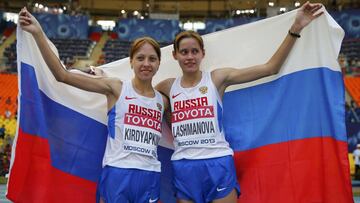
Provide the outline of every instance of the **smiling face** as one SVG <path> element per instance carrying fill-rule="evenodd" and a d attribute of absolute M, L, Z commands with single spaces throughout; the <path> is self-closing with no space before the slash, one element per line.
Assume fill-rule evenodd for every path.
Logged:
<path fill-rule="evenodd" d="M 132 49 L 130 56 L 130 62 L 135 74 L 135 77 L 143 81 L 152 80 L 153 77 L 156 73 L 159 67 L 160 63 L 160 56 L 157 51 L 157 47 L 152 44 L 151 42 L 144 41 L 140 44 L 137 44 L 137 46 L 132 46 L 136 48 L 137 49 Z"/>
<path fill-rule="evenodd" d="M 187 31 L 180 33 L 176 38 L 174 44 L 174 49 L 173 54 L 174 58 L 178 61 L 179 64 L 182 69 L 183 73 L 191 73 L 199 71 L 201 62 L 204 57 L 205 53 L 203 46 L 203 42 L 200 36 L 196 33 L 192 31 Z"/>

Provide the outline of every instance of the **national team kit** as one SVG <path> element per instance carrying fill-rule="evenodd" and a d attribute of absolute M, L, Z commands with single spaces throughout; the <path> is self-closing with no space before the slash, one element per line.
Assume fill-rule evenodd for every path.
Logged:
<path fill-rule="evenodd" d="M 99 196 L 109 202 L 143 202 L 150 203 L 157 202 L 160 197 L 160 177 L 161 165 L 157 157 L 157 148 L 161 135 L 161 126 L 164 109 L 163 99 L 160 93 L 155 90 L 155 97 L 150 98 L 139 95 L 133 88 L 131 81 L 124 81 L 122 87 L 121 94 L 114 107 L 108 113 L 108 128 L 109 134 L 103 160 L 103 170 L 100 179 L 98 189 Z"/>
<path fill-rule="evenodd" d="M 177 198 L 193 201 L 197 203 L 203 203 L 222 198 L 226 196 L 235 188 L 239 194 L 240 190 L 236 177 L 234 162 L 232 157 L 233 152 L 225 138 L 222 126 L 222 101 L 215 86 L 212 81 L 210 72 L 202 72 L 202 79 L 196 86 L 184 89 L 181 85 L 181 77 L 176 78 L 170 90 L 170 100 L 172 116 L 172 132 L 174 139 L 174 145 L 175 149 L 171 159 L 173 164 L 174 176 L 174 185 L 176 189 Z"/>
<path fill-rule="evenodd" d="M 195 87 L 185 88 L 181 87 L 181 77 L 175 79 L 170 91 L 171 119 L 171 128 L 174 139 L 173 143 L 175 148 L 174 152 L 171 158 L 173 166 L 174 176 L 173 181 L 177 198 L 193 201 L 197 203 L 207 202 L 224 197 L 230 193 L 234 188 L 240 192 L 236 177 L 234 162 L 232 157 L 233 152 L 225 138 L 222 126 L 222 102 L 217 90 L 212 81 L 210 72 L 202 72 L 202 79 Z M 161 164 L 158 160 L 157 149 L 161 134 L 164 106 L 161 94 L 155 90 L 155 97 L 150 98 L 139 95 L 133 88 L 131 81 L 127 81 L 123 83 L 120 96 L 114 107 L 108 112 L 108 126 L 109 134 L 103 161 L 104 168 L 99 183 L 98 195 L 109 202 L 150 202 L 155 202 L 159 201 Z"/>

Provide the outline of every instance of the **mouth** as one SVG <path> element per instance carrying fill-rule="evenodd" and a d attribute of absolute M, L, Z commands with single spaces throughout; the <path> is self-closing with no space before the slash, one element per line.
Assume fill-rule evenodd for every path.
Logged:
<path fill-rule="evenodd" d="M 185 65 L 184 63 L 185 67 L 190 68 L 196 68 L 197 66 L 197 64 L 195 63 L 185 63 Z"/>
<path fill-rule="evenodd" d="M 192 66 L 196 65 L 196 62 L 191 61 L 183 63 L 187 66 Z"/>
<path fill-rule="evenodd" d="M 147 69 L 143 68 L 145 69 L 140 69 L 140 72 L 144 72 L 147 73 L 152 72 L 152 69 Z"/>

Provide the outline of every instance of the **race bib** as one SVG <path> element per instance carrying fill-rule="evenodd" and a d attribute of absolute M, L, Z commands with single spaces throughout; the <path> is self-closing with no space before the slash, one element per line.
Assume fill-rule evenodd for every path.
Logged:
<path fill-rule="evenodd" d="M 214 114 L 214 110 L 213 106 L 200 106 L 184 109 L 179 110 L 172 113 L 172 131 L 175 141 L 176 147 L 191 147 L 207 145 L 212 144 L 216 144 L 216 122 Z"/>
<path fill-rule="evenodd" d="M 126 113 L 124 118 L 123 137 L 123 150 L 128 152 L 140 154 L 157 158 L 157 148 L 161 135 L 161 123 L 158 119 L 151 117 L 143 115 L 136 114 Z"/>

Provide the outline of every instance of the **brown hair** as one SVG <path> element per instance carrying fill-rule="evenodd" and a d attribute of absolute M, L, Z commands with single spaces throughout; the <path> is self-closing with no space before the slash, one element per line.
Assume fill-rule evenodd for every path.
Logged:
<path fill-rule="evenodd" d="M 194 31 L 189 30 L 187 31 L 183 31 L 177 34 L 174 40 L 173 44 L 174 52 L 179 51 L 179 45 L 181 40 L 187 38 L 194 38 L 199 44 L 201 49 L 204 50 L 204 43 L 202 38 L 198 33 Z"/>
<path fill-rule="evenodd" d="M 150 37 L 143 37 L 136 39 L 131 45 L 129 52 L 130 61 L 133 57 L 136 51 L 138 51 L 138 49 L 146 43 L 150 44 L 154 49 L 160 61 L 161 57 L 161 54 L 160 47 L 157 41 Z"/>

